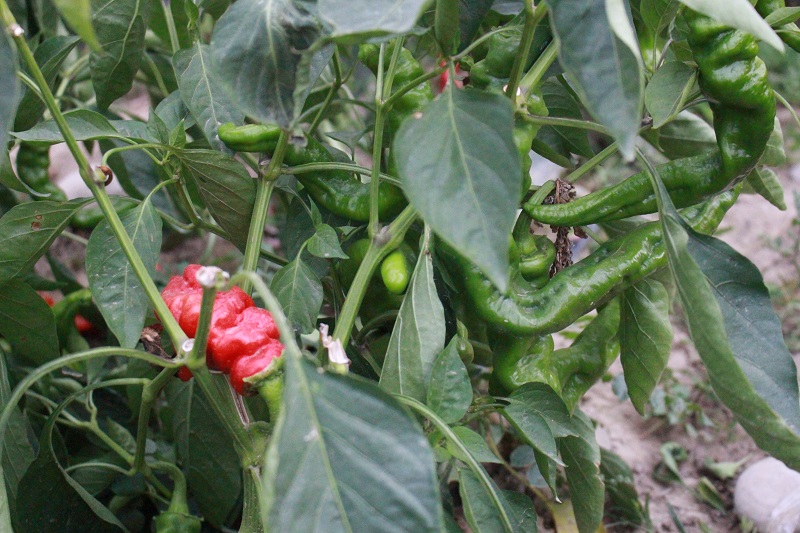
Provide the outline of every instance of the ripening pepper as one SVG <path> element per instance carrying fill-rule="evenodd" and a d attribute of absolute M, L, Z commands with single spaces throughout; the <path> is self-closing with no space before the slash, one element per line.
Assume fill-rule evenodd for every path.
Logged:
<path fill-rule="evenodd" d="M 252 299 L 237 286 L 227 291 L 218 292 L 214 300 L 206 353 L 206 361 L 209 368 L 231 375 L 231 383 L 238 393 L 244 395 L 252 391 L 250 378 L 255 376 L 266 377 L 278 368 L 283 346 L 279 340 L 280 335 L 269 311 L 256 307 Z M 196 277 L 198 270 L 203 266 L 194 264 L 186 267 L 182 276 L 173 276 L 162 292 L 162 297 L 184 332 L 192 338 L 196 334 L 201 307 L 203 289 Z M 178 376 L 185 381 L 191 377 L 191 373 L 181 369 Z"/>

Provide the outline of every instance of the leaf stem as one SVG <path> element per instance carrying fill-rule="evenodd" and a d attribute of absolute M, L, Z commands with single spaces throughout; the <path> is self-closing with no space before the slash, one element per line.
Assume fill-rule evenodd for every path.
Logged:
<path fill-rule="evenodd" d="M 173 343 L 178 346 L 187 338 L 170 312 L 156 287 L 113 206 L 102 183 L 106 180 L 102 173 L 98 174 L 92 169 L 70 129 L 55 99 L 53 94 L 26 41 L 23 32 L 8 8 L 5 0 L 0 0 L 0 17 L 3 25 L 9 29 L 22 59 L 39 88 L 46 105 L 63 136 L 65 141 L 79 168 L 79 173 L 84 182 L 91 191 L 143 288 L 154 307 Z"/>
<path fill-rule="evenodd" d="M 505 507 L 498 495 L 487 472 L 476 459 L 447 423 L 425 405 L 413 398 L 401 395 L 395 394 L 392 396 L 399 402 L 407 406 L 428 420 L 454 445 L 461 451 L 468 466 L 478 478 L 488 494 L 502 521 L 504 529 L 509 533 L 514 531 Z"/>
<path fill-rule="evenodd" d="M 530 48 L 533 41 L 536 28 L 547 12 L 547 7 L 544 2 L 540 2 L 535 9 L 532 4 L 532 0 L 525 0 L 525 22 L 522 33 L 520 47 L 514 61 L 508 83 L 506 89 L 506 94 L 512 101 L 516 101 L 517 95 L 517 90 L 522 73 L 526 67 L 528 60 Z"/>
<path fill-rule="evenodd" d="M 371 240 L 369 248 L 356 274 L 336 322 L 336 326 L 332 335 L 333 339 L 341 341 L 342 345 L 347 346 L 358 311 L 370 281 L 381 260 L 393 250 L 400 245 L 407 231 L 418 215 L 412 206 L 407 206 L 390 225 L 384 228 Z"/>

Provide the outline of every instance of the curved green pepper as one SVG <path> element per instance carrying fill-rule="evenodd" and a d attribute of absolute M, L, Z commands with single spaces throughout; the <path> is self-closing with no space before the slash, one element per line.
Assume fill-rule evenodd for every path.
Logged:
<path fill-rule="evenodd" d="M 525 383 L 542 382 L 547 384 L 562 397 L 571 411 L 581 397 L 606 371 L 619 354 L 619 344 L 616 336 L 620 321 L 620 309 L 618 299 L 613 299 L 599 311 L 597 316 L 589 323 L 568 348 L 555 350 L 552 335 L 525 337 L 502 334 L 495 335 L 491 341 L 494 358 L 492 382 L 498 394 L 509 394 Z"/>
<path fill-rule="evenodd" d="M 765 64 L 757 57 L 758 45 L 751 35 L 724 26 L 707 17 L 688 10 L 685 15 L 689 28 L 689 43 L 698 66 L 700 87 L 709 102 L 714 115 L 714 124 L 719 152 L 677 160 L 658 166 L 657 170 L 677 207 L 693 205 L 743 180 L 755 166 L 764 151 L 773 128 L 776 106 L 774 93 L 768 82 Z M 641 172 L 616 185 L 596 192 L 566 204 L 546 205 L 525 204 L 524 209 L 538 222 L 559 226 L 576 226 L 609 221 L 654 212 L 657 208 L 655 197 L 646 172 Z"/>
<path fill-rule="evenodd" d="M 306 188 L 313 199 L 329 211 L 354 221 L 365 222 L 369 220 L 370 204 L 370 187 L 350 172 L 339 170 L 330 170 L 297 174 L 296 178 Z M 218 131 L 220 139 L 230 148 L 237 151 L 256 151 L 271 155 L 275 150 L 280 130 L 272 126 L 258 125 L 236 126 L 230 122 L 220 126 Z M 290 142 L 284 156 L 284 163 L 290 166 L 295 166 L 312 163 L 332 163 L 336 160 L 321 143 L 307 136 L 304 147 Z M 395 216 L 406 206 L 406 200 L 401 190 L 388 182 L 381 182 L 379 193 L 379 215 L 382 221 Z"/>
<path fill-rule="evenodd" d="M 456 271 L 454 278 L 462 280 L 464 292 L 472 304 L 471 309 L 489 326 L 516 335 L 543 335 L 561 330 L 591 310 L 607 302 L 627 287 L 663 268 L 667 263 L 659 221 L 644 224 L 621 236 L 606 242 L 586 258 L 557 274 L 541 288 L 525 280 L 520 273 L 519 257 L 511 254 L 509 270 L 509 285 L 505 292 L 501 291 L 474 265 L 442 242 L 438 248 L 443 252 L 446 265 Z M 738 196 L 741 187 L 739 186 L 693 208 L 687 209 L 684 214 L 695 231 L 708 234 L 715 229 Z"/>

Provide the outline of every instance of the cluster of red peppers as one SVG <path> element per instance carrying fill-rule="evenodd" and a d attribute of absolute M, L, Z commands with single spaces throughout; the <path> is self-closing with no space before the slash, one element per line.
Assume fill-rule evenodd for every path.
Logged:
<path fill-rule="evenodd" d="M 283 350 L 278 329 L 269 311 L 256 307 L 251 297 L 238 287 L 234 287 L 229 290 L 217 293 L 214 301 L 206 352 L 206 359 L 209 369 L 229 374 L 232 386 L 240 394 L 245 395 L 251 392 L 248 378 L 267 374 L 275 368 Z M 196 334 L 200 314 L 203 289 L 196 277 L 202 265 L 192 264 L 186 267 L 182 276 L 173 276 L 161 295 L 185 334 L 193 338 Z M 177 376 L 186 381 L 193 377 L 188 368 L 182 366 Z"/>

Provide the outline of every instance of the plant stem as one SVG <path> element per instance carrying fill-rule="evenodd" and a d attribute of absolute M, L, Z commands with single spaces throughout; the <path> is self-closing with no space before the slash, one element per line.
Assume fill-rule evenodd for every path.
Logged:
<path fill-rule="evenodd" d="M 505 530 L 510 533 L 514 531 L 505 507 L 494 488 L 493 484 L 486 471 L 475 459 L 469 450 L 453 431 L 449 425 L 425 405 L 413 398 L 395 394 L 394 399 L 407 406 L 428 420 L 454 445 L 461 451 L 467 464 L 482 484 L 500 516 Z"/>
<path fill-rule="evenodd" d="M 336 326 L 332 335 L 333 339 L 340 340 L 343 346 L 347 345 L 357 314 L 366 291 L 373 274 L 382 259 L 401 244 L 406 232 L 417 217 L 417 212 L 409 205 L 400 214 L 391 224 L 383 229 L 371 241 L 370 246 L 356 274 L 336 322 Z"/>
<path fill-rule="evenodd" d="M 520 116 L 525 120 L 531 123 L 545 125 L 567 127 L 595 131 L 607 135 L 611 135 L 607 128 L 597 123 L 585 120 L 560 117 L 548 117 L 526 114 Z"/>
<path fill-rule="evenodd" d="M 159 4 L 161 4 L 167 27 L 170 39 L 170 43 L 173 54 L 179 50 L 180 50 L 180 45 L 174 18 L 171 11 L 171 4 L 159 0 Z"/>
<path fill-rule="evenodd" d="M 525 23 L 522 33 L 520 47 L 513 64 L 512 69 L 506 89 L 506 94 L 512 101 L 516 101 L 517 88 L 523 71 L 527 65 L 530 47 L 532 43 L 536 28 L 547 12 L 547 7 L 544 2 L 540 2 L 538 6 L 534 9 L 532 4 L 532 0 L 525 0 Z"/>
<path fill-rule="evenodd" d="M 9 29 L 22 59 L 39 87 L 47 107 L 64 138 L 65 142 L 78 165 L 80 175 L 96 200 L 144 290 L 162 321 L 164 327 L 174 344 L 178 346 L 187 338 L 170 312 L 149 274 L 112 204 L 102 184 L 105 179 L 103 175 L 97 176 L 89 164 L 58 106 L 53 94 L 24 37 L 24 33 L 16 22 L 5 1 L 0 0 L 0 17 L 3 25 Z"/>
<path fill-rule="evenodd" d="M 147 436 L 147 428 L 149 424 L 151 411 L 159 392 L 174 375 L 177 371 L 177 368 L 164 368 L 155 378 L 151 380 L 143 387 L 137 425 L 136 448 L 129 475 L 132 475 L 140 471 L 144 465 L 144 459 Z"/>
<path fill-rule="evenodd" d="M 273 156 L 266 170 L 258 179 L 256 197 L 248 234 L 242 266 L 243 270 L 256 272 L 262 247 L 264 228 L 268 215 L 269 204 L 276 180 L 279 176 L 281 167 L 289 142 L 289 132 L 282 130 Z M 249 283 L 245 283 L 242 289 L 249 294 L 253 288 Z"/>
<path fill-rule="evenodd" d="M 539 58 L 535 61 L 533 66 L 525 75 L 520 82 L 519 86 L 524 96 L 527 96 L 533 88 L 537 86 L 547 71 L 557 58 L 558 52 L 558 48 L 555 42 L 551 42 Z"/>

